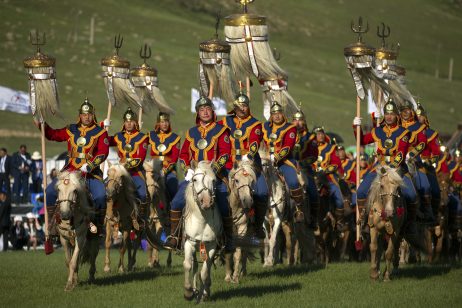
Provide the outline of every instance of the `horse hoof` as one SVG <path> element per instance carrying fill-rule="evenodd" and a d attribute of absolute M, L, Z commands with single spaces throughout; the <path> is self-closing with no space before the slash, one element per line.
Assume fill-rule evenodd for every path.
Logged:
<path fill-rule="evenodd" d="M 231 281 L 232 284 L 239 284 L 239 278 L 233 278 Z"/>
<path fill-rule="evenodd" d="M 229 283 L 230 282 L 232 281 L 231 277 L 227 275 L 224 280 L 224 281 Z"/>
<path fill-rule="evenodd" d="M 93 274 L 92 276 L 90 276 L 88 280 L 88 284 L 92 284 L 95 283 L 96 280 Z"/>
<path fill-rule="evenodd" d="M 195 292 L 191 289 L 189 289 L 184 291 L 184 299 L 188 301 L 192 301 L 193 300 L 195 296 Z"/>
<path fill-rule="evenodd" d="M 104 272 L 106 273 L 110 273 L 111 270 L 110 266 L 106 265 L 104 268 Z"/>
<path fill-rule="evenodd" d="M 125 271 L 126 270 L 122 267 L 121 266 L 118 270 L 119 273 L 124 273 Z"/>
<path fill-rule="evenodd" d="M 71 282 L 68 282 L 65 287 L 64 291 L 68 292 L 72 291 L 75 287 L 75 284 Z"/>

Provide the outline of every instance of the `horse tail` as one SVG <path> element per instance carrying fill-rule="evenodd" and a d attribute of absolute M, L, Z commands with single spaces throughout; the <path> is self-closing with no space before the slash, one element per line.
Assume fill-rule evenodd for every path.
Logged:
<path fill-rule="evenodd" d="M 80 265 L 87 263 L 91 264 L 96 258 L 99 252 L 99 237 L 97 234 L 93 234 L 87 231 L 87 235 L 78 240 L 78 242 L 80 249 L 79 254 L 78 261 Z"/>

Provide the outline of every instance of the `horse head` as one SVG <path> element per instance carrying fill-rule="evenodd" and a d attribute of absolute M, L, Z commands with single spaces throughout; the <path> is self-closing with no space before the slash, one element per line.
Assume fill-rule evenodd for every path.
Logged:
<path fill-rule="evenodd" d="M 384 207 L 386 213 L 388 217 L 392 217 L 394 210 L 396 202 L 397 204 L 397 199 L 400 197 L 399 192 L 399 188 L 404 185 L 404 183 L 399 174 L 394 169 L 387 166 L 384 166 L 377 170 L 378 176 L 376 180 L 378 184 L 380 191 L 380 199 L 381 203 Z"/>
<path fill-rule="evenodd" d="M 67 171 L 63 171 L 58 174 L 58 180 L 56 184 L 56 189 L 58 193 L 57 204 L 60 212 L 61 220 L 69 220 L 72 218 L 75 206 L 79 201 L 79 194 L 84 188 L 84 184 L 82 180 L 80 171 L 71 172 Z"/>
<path fill-rule="evenodd" d="M 202 161 L 197 164 L 193 162 L 191 166 L 194 172 L 191 181 L 192 192 L 194 197 L 195 202 L 198 204 L 201 209 L 205 210 L 210 208 L 214 206 L 215 200 L 215 191 L 216 177 L 212 167 L 212 162 Z"/>
<path fill-rule="evenodd" d="M 253 188 L 256 182 L 256 174 L 252 162 L 248 161 L 235 161 L 232 169 L 229 176 L 230 190 L 236 193 L 240 201 L 240 205 L 245 209 L 250 209 L 253 203 Z"/>
<path fill-rule="evenodd" d="M 120 192 L 123 185 L 122 182 L 122 176 L 127 172 L 123 165 L 118 164 L 114 164 L 108 169 L 106 183 L 106 194 L 108 199 L 115 199 Z"/>

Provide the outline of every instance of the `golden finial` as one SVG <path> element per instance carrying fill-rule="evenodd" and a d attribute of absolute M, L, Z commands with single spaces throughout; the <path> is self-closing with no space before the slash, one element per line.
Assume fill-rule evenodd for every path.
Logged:
<path fill-rule="evenodd" d="M 243 11 L 246 15 L 248 12 L 248 4 L 252 3 L 256 0 L 234 0 L 238 3 L 243 7 Z"/>

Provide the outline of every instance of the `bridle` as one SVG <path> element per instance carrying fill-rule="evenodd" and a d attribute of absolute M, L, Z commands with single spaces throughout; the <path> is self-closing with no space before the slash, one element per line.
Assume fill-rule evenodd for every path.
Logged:
<path fill-rule="evenodd" d="M 236 180 L 235 178 L 238 173 L 242 172 L 242 174 L 246 177 L 251 175 L 242 167 L 237 170 L 237 171 L 233 173 L 231 177 L 231 181 L 235 184 Z M 247 188 L 248 188 L 253 196 L 254 190 L 250 184 L 242 184 L 234 188 L 237 190 L 237 194 L 239 195 L 239 193 L 240 189 Z"/>
<path fill-rule="evenodd" d="M 122 184 L 120 179 L 112 178 L 111 179 L 107 179 L 105 184 L 106 190 L 107 192 L 108 185 L 110 182 L 114 182 L 114 194 L 117 195 L 120 191 L 121 186 L 122 188 Z"/>
<path fill-rule="evenodd" d="M 195 203 L 199 205 L 200 205 L 199 196 L 204 191 L 209 193 L 211 197 L 211 202 L 212 206 L 210 207 L 213 207 L 215 202 L 215 180 L 213 183 L 213 188 L 211 189 L 206 186 L 204 181 L 206 174 L 207 173 L 201 172 L 200 173 L 196 173 L 193 175 L 191 180 L 194 199 Z M 196 182 L 195 177 L 199 175 L 203 175 L 202 179 L 201 180 L 202 188 L 198 191 L 196 190 L 195 185 Z"/>

